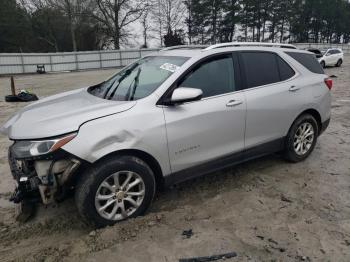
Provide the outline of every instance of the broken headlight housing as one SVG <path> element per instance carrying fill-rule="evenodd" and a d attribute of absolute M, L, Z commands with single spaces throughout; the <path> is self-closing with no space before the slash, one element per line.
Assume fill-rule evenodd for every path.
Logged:
<path fill-rule="evenodd" d="M 11 150 L 14 157 L 18 159 L 29 158 L 45 155 L 54 151 L 60 148 L 66 144 L 74 138 L 78 134 L 76 133 L 71 134 L 56 138 L 41 140 L 30 141 L 28 140 L 22 140 L 16 141 L 12 146 Z"/>

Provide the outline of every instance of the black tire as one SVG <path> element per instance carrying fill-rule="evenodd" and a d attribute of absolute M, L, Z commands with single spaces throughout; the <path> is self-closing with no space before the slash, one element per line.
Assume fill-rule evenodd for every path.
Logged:
<path fill-rule="evenodd" d="M 322 68 L 326 68 L 326 65 L 324 61 L 323 61 L 319 64 L 321 64 Z"/>
<path fill-rule="evenodd" d="M 294 163 L 302 161 L 306 159 L 312 152 L 316 144 L 318 135 L 319 133 L 319 128 L 317 122 L 313 116 L 309 114 L 303 114 L 295 120 L 288 133 L 285 143 L 285 148 L 284 155 L 287 160 Z M 314 131 L 314 135 L 311 147 L 310 147 L 306 153 L 301 155 L 297 153 L 295 148 L 294 147 L 294 141 L 296 133 L 299 127 L 305 123 L 310 123 L 312 126 Z"/>
<path fill-rule="evenodd" d="M 35 101 L 39 100 L 37 96 L 34 94 L 27 93 L 25 92 L 21 92 L 16 96 L 23 102 L 28 102 Z"/>
<path fill-rule="evenodd" d="M 335 66 L 337 67 L 341 67 L 343 61 L 341 60 L 343 59 L 339 59 L 336 64 Z"/>
<path fill-rule="evenodd" d="M 5 101 L 8 102 L 26 102 L 37 101 L 38 99 L 38 97 L 34 94 L 25 93 L 23 92 L 24 93 L 20 93 L 17 95 L 9 95 L 5 96 Z"/>
<path fill-rule="evenodd" d="M 103 217 L 97 212 L 95 204 L 95 196 L 102 182 L 113 174 L 119 171 L 129 171 L 137 173 L 140 176 L 144 183 L 144 197 L 140 205 L 133 214 L 123 219 L 124 220 L 133 217 L 143 215 L 152 202 L 155 192 L 156 187 L 154 174 L 147 164 L 139 158 L 132 156 L 120 156 L 112 158 L 108 158 L 98 163 L 90 169 L 86 170 L 79 180 L 76 189 L 75 196 L 75 200 L 78 211 L 86 223 L 98 228 L 115 224 L 121 220 L 110 220 Z"/>
<path fill-rule="evenodd" d="M 19 99 L 17 95 L 6 95 L 5 97 L 5 101 L 8 102 L 22 102 L 22 100 L 20 98 Z"/>

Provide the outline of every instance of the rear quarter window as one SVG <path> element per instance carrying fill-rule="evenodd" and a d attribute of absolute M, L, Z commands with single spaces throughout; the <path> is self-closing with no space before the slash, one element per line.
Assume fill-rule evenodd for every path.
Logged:
<path fill-rule="evenodd" d="M 277 62 L 279 67 L 280 75 L 280 80 L 283 81 L 287 80 L 291 78 L 295 75 L 295 72 L 283 59 L 276 55 Z"/>
<path fill-rule="evenodd" d="M 324 70 L 323 69 L 313 54 L 302 53 L 292 52 L 284 52 L 300 63 L 306 68 L 310 71 L 314 73 L 320 74 L 324 74 Z"/>
<path fill-rule="evenodd" d="M 275 53 L 269 52 L 264 52 L 242 51 L 241 54 L 241 58 L 243 63 L 243 67 L 246 75 L 247 88 L 249 88 L 271 84 L 272 84 L 287 80 L 293 77 L 295 74 L 294 70 L 279 56 Z"/>
<path fill-rule="evenodd" d="M 279 71 L 277 61 L 274 53 L 264 52 L 253 52 L 245 51 L 241 53 L 241 57 L 243 62 L 243 65 L 246 75 L 247 88 L 250 88 L 270 84 L 275 83 L 280 81 Z"/>

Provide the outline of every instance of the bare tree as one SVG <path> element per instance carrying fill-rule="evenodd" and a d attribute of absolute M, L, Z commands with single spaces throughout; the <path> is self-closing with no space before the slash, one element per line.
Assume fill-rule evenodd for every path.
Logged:
<path fill-rule="evenodd" d="M 67 17 L 69 22 L 72 41 L 72 43 L 73 51 L 77 51 L 77 46 L 76 33 L 77 27 L 80 21 L 82 16 L 86 15 L 92 12 L 94 8 L 94 1 L 92 0 L 45 0 L 49 6 L 56 8 L 64 13 Z"/>
<path fill-rule="evenodd" d="M 143 28 L 143 33 L 142 31 L 143 35 L 142 34 L 143 38 L 143 43 L 142 47 L 145 48 L 149 47 L 148 46 L 147 41 L 148 36 L 148 32 L 150 28 L 149 19 L 148 20 L 149 16 L 149 13 L 147 12 L 145 12 L 141 19 L 141 23 Z"/>
<path fill-rule="evenodd" d="M 147 2 L 140 0 L 95 0 L 97 4 L 97 11 L 93 13 L 93 17 L 103 25 L 105 29 L 106 33 L 111 39 L 115 49 L 120 49 L 121 42 L 125 40 L 131 33 L 127 31 L 127 26 L 139 19 L 144 12 L 147 6 Z"/>
<path fill-rule="evenodd" d="M 21 6 L 22 6 L 27 9 L 30 14 L 31 14 L 38 10 L 43 10 L 44 13 L 46 18 L 47 28 L 48 30 L 37 36 L 38 39 L 45 42 L 51 46 L 54 47 L 56 52 L 60 51 L 59 50 L 57 40 L 51 21 L 50 13 L 49 11 L 51 10 L 47 4 L 46 0 L 20 0 Z"/>
<path fill-rule="evenodd" d="M 182 28 L 186 25 L 184 23 L 186 11 L 186 7 L 183 0 L 154 0 L 155 7 L 151 9 L 153 10 L 152 14 L 154 22 L 155 27 L 155 31 L 157 31 L 160 42 L 162 47 L 163 42 L 162 40 L 164 34 L 170 31 L 174 32 Z"/>
<path fill-rule="evenodd" d="M 151 28 L 151 24 L 150 17 L 152 8 L 155 8 L 154 1 L 150 0 L 146 0 L 145 3 L 146 5 L 143 13 L 141 17 L 142 33 L 143 40 L 143 44 L 142 46 L 143 48 L 147 48 L 148 46 L 147 41 L 150 35 Z"/>

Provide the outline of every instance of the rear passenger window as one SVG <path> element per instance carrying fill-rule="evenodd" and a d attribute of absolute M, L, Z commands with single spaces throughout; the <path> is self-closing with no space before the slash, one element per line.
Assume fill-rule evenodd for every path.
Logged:
<path fill-rule="evenodd" d="M 234 78 L 234 72 L 232 56 L 230 55 L 227 56 L 225 55 L 205 62 L 201 64 L 185 77 L 185 79 L 177 86 L 185 87 L 189 87 L 201 89 L 203 93 L 203 97 L 208 97 L 227 93 L 235 91 Z"/>
<path fill-rule="evenodd" d="M 286 52 L 286 54 L 287 54 L 300 63 L 310 71 L 314 73 L 320 74 L 324 74 L 323 68 L 321 66 L 319 62 L 318 62 L 313 54 L 302 53 L 292 52 Z"/>
<path fill-rule="evenodd" d="M 283 59 L 276 55 L 276 58 L 277 60 L 280 73 L 280 80 L 283 81 L 288 79 L 294 76 L 295 74 L 294 70 L 286 63 Z"/>
<path fill-rule="evenodd" d="M 265 85 L 281 81 L 280 80 L 278 66 L 275 54 L 266 52 L 242 52 L 241 55 L 243 62 L 243 66 L 246 73 L 247 88 Z"/>

